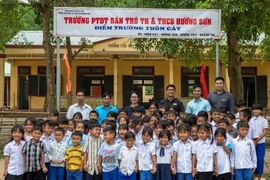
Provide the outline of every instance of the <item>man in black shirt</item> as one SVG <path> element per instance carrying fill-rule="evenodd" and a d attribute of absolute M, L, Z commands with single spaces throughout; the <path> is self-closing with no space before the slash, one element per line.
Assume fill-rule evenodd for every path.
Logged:
<path fill-rule="evenodd" d="M 165 111 L 169 111 L 168 110 L 172 109 L 179 113 L 179 114 L 182 118 L 184 115 L 184 113 L 185 109 L 183 104 L 182 101 L 176 98 L 175 97 L 175 92 L 176 88 L 173 84 L 169 84 L 166 88 L 166 90 L 167 98 L 164 99 L 160 101 L 159 105 L 161 105 L 165 107 Z"/>

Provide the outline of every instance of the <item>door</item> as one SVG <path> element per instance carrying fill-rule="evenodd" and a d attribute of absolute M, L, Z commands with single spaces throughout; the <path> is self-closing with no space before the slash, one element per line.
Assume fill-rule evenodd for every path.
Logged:
<path fill-rule="evenodd" d="M 257 76 L 257 82 L 256 80 L 257 90 L 257 102 L 263 105 L 263 107 L 267 107 L 267 102 L 268 104 L 267 99 L 268 101 L 267 92 L 267 76 Z"/>
<path fill-rule="evenodd" d="M 29 93 L 29 83 L 28 76 L 19 76 L 19 109 L 29 109 L 29 103 L 28 99 Z"/>
<path fill-rule="evenodd" d="M 123 107 L 128 106 L 131 104 L 130 99 L 131 92 L 133 91 L 133 76 L 123 76 L 122 82 L 123 100 Z"/>
<path fill-rule="evenodd" d="M 164 100 L 164 76 L 154 76 L 154 94 L 153 101 L 157 103 L 158 105 L 159 103 L 163 98 Z"/>
<path fill-rule="evenodd" d="M 252 76 L 248 77 L 242 77 L 243 81 L 244 98 L 244 99 L 246 102 L 248 107 L 251 107 L 256 101 L 256 88 L 255 84 L 256 86 L 255 80 L 256 82 L 256 78 L 255 76 Z"/>

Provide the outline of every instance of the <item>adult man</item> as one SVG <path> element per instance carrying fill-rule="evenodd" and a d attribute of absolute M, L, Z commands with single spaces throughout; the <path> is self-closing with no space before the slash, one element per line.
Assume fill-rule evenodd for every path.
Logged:
<path fill-rule="evenodd" d="M 99 116 L 98 115 L 98 120 L 99 124 L 103 124 L 102 123 L 107 116 L 108 112 L 112 111 L 116 113 L 118 112 L 118 109 L 114 106 L 110 104 L 111 102 L 112 95 L 106 92 L 102 94 L 102 105 L 99 106 L 95 108 L 95 111 L 97 111 Z"/>
<path fill-rule="evenodd" d="M 189 114 L 192 114 L 197 115 L 199 111 L 204 111 L 208 113 L 209 121 L 210 119 L 210 113 L 211 107 L 209 102 L 201 97 L 202 93 L 202 89 L 200 85 L 196 85 L 193 87 L 193 91 L 194 99 L 188 102 L 185 112 Z"/>
<path fill-rule="evenodd" d="M 220 77 L 217 77 L 215 80 L 215 84 L 216 90 L 208 95 L 207 99 L 209 102 L 212 108 L 218 108 L 216 109 L 225 108 L 231 113 L 234 113 L 234 100 L 232 94 L 224 90 L 224 78 Z"/>
<path fill-rule="evenodd" d="M 76 97 L 77 103 L 70 106 L 67 113 L 66 117 L 69 119 L 72 119 L 74 114 L 77 112 L 79 112 L 81 113 L 83 118 L 81 119 L 85 120 L 89 120 L 89 114 L 92 110 L 91 106 L 88 105 L 84 103 L 84 98 L 85 90 L 83 89 L 78 89 L 76 92 Z"/>
<path fill-rule="evenodd" d="M 181 117 L 185 116 L 184 115 L 184 110 L 185 112 L 184 106 L 181 100 L 180 100 L 176 98 L 175 97 L 175 92 L 176 88 L 173 84 L 169 84 L 166 88 L 166 90 L 167 98 L 164 99 L 160 101 L 159 105 L 163 106 L 165 107 L 165 111 L 167 111 L 171 109 L 173 109 L 177 112 L 178 112 Z"/>

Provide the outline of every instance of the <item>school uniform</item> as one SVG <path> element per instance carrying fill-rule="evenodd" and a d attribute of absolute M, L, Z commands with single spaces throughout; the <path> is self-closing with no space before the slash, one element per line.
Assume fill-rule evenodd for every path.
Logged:
<path fill-rule="evenodd" d="M 97 166 L 98 162 L 98 151 L 101 145 L 104 141 L 103 136 L 99 136 L 98 138 L 94 138 L 90 135 L 89 135 L 86 140 L 83 148 L 83 152 L 88 154 L 87 163 L 88 170 L 87 171 L 85 174 L 85 180 L 100 180 L 102 179 L 102 175 L 103 174 L 99 173 Z"/>
<path fill-rule="evenodd" d="M 22 148 L 25 143 L 26 142 L 21 140 L 19 146 L 13 139 L 13 141 L 7 144 L 4 148 L 4 156 L 8 156 L 9 158 L 7 173 L 5 180 L 23 180 L 24 176 L 24 167 L 23 156 L 21 152 L 22 150 Z"/>
<path fill-rule="evenodd" d="M 116 140 L 115 139 L 115 143 L 119 144 L 121 147 L 126 146 L 126 144 L 125 140 L 123 140 L 120 138 Z"/>
<path fill-rule="evenodd" d="M 173 144 L 179 140 L 179 139 L 176 134 L 175 132 L 175 135 L 170 139 L 169 143 L 172 147 L 173 145 Z"/>
<path fill-rule="evenodd" d="M 65 173 L 65 153 L 67 149 L 67 144 L 64 142 L 57 142 L 56 140 L 52 142 L 49 149 L 48 150 L 48 157 L 49 161 L 56 160 L 63 160 L 63 162 L 59 164 L 54 164 L 56 163 L 51 162 L 50 167 L 50 179 L 53 180 L 60 180 L 64 179 Z"/>
<path fill-rule="evenodd" d="M 213 157 L 215 153 L 217 153 L 216 147 L 215 143 L 211 143 L 211 139 L 210 141 L 208 138 L 204 141 L 200 139 L 193 143 L 192 150 L 192 154 L 194 154 L 196 155 L 197 165 L 197 172 L 196 179 L 199 180 L 212 180 L 213 172 Z"/>
<path fill-rule="evenodd" d="M 45 143 L 39 140 L 35 142 L 32 142 L 32 139 L 28 141 L 27 140 L 22 149 L 22 154 L 25 154 L 26 158 L 26 178 L 27 180 L 31 180 L 35 179 L 38 180 L 42 180 L 44 179 L 44 175 L 42 170 L 41 157 L 42 154 L 45 154 L 46 150 Z"/>
<path fill-rule="evenodd" d="M 264 166 L 265 148 L 266 148 L 265 143 L 265 137 L 263 137 L 258 143 L 256 146 L 257 162 L 257 167 L 254 173 L 255 174 L 257 174 L 262 175 L 263 173 Z M 250 122 L 249 122 L 251 126 L 253 126 L 257 131 L 259 136 L 261 135 L 264 129 L 268 129 L 268 121 L 264 118 L 261 116 L 257 116 L 259 117 L 255 117 L 251 118 Z"/>
<path fill-rule="evenodd" d="M 43 135 L 45 134 L 43 134 L 40 139 L 42 141 L 45 143 L 46 150 L 48 150 L 50 148 L 50 144 L 54 141 L 54 135 L 52 134 L 47 138 Z M 45 173 L 45 174 L 47 178 L 47 180 L 50 180 L 50 160 L 49 160 L 47 152 L 45 154 L 45 164 L 47 169 L 48 169 L 47 173 Z"/>
<path fill-rule="evenodd" d="M 195 179 L 192 176 L 192 144 L 195 142 L 192 140 L 188 139 L 184 144 L 182 140 L 177 141 L 173 146 L 173 151 L 177 153 L 177 159 L 176 163 L 177 171 L 177 180 L 191 180 Z"/>
<path fill-rule="evenodd" d="M 153 169 L 153 167 L 152 156 L 156 155 L 155 146 L 156 145 L 152 142 L 149 142 L 145 144 L 144 145 L 143 140 L 140 140 L 136 145 L 138 148 L 138 156 L 139 166 L 140 176 L 140 180 L 152 180 L 154 179 L 154 175 L 151 173 L 151 169 Z"/>
<path fill-rule="evenodd" d="M 216 130 L 218 127 L 218 126 L 214 121 L 213 119 L 210 124 L 212 125 L 212 133 L 213 137 Z"/>
<path fill-rule="evenodd" d="M 217 155 L 218 176 L 214 176 L 214 179 L 217 180 L 230 180 L 231 178 L 231 170 L 230 155 L 225 152 L 222 146 L 217 144 L 216 146 L 217 152 L 216 157 Z M 230 149 L 232 152 L 232 146 L 229 140 L 225 142 L 226 147 Z"/>
<path fill-rule="evenodd" d="M 252 140 L 246 137 L 242 139 L 238 136 L 238 137 L 232 140 L 232 144 L 233 148 L 231 159 L 232 157 L 231 163 L 231 167 L 235 169 L 234 172 L 235 179 L 240 180 L 251 180 L 252 178 L 252 169 L 257 167 L 257 161 L 256 152 L 254 144 Z"/>
<path fill-rule="evenodd" d="M 246 137 L 249 139 L 253 140 L 258 138 L 259 136 L 258 130 L 257 130 L 253 124 L 249 122 L 249 131 Z"/>
<path fill-rule="evenodd" d="M 174 180 L 173 175 L 170 168 L 171 159 L 173 154 L 173 146 L 169 145 L 165 146 L 167 147 L 160 147 L 162 146 L 157 147 L 156 151 L 157 161 L 156 175 L 155 179 L 158 180 L 163 180 L 165 177 L 168 180 Z"/>
<path fill-rule="evenodd" d="M 111 145 L 107 144 L 109 143 L 104 142 L 101 146 L 98 152 L 98 153 L 102 158 L 102 175 L 104 180 L 113 180 L 118 179 L 118 157 L 120 150 L 121 146 L 120 145 L 115 143 Z"/>
<path fill-rule="evenodd" d="M 118 156 L 118 160 L 122 161 L 121 162 L 119 167 L 118 180 L 136 180 L 136 174 L 135 169 L 136 165 L 136 161 L 138 161 L 138 148 L 135 146 L 134 146 L 129 150 L 126 146 L 122 146 L 120 150 L 120 152 Z"/>

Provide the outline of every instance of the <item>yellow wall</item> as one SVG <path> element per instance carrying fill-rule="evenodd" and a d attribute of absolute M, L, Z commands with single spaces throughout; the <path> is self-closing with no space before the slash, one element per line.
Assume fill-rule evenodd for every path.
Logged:
<path fill-rule="evenodd" d="M 4 104 L 4 86 L 5 88 L 4 83 L 5 83 L 4 80 L 5 82 L 4 78 L 5 80 L 4 74 L 5 70 L 4 72 L 5 68 L 5 62 L 1 57 L 0 59 L 0 109 L 2 109 Z"/>

